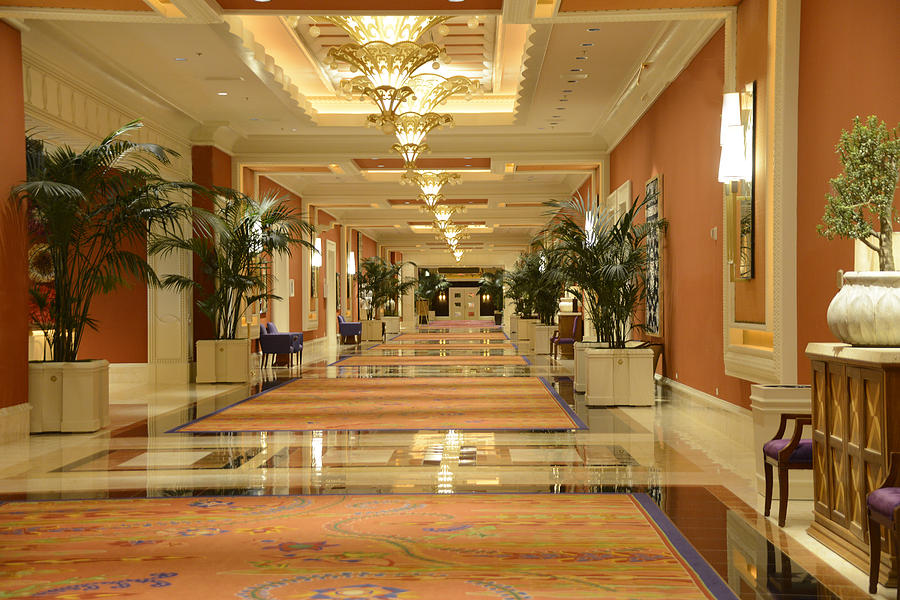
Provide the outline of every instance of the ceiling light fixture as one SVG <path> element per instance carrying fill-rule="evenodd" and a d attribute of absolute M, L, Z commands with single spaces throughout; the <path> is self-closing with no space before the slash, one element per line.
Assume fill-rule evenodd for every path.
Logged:
<path fill-rule="evenodd" d="M 228 94 L 228 92 L 221 91 L 216 93 L 218 94 L 216 95 L 221 96 L 227 96 Z"/>
<path fill-rule="evenodd" d="M 364 44 L 374 41 L 379 41 L 389 44 L 405 41 L 414 42 L 431 28 L 442 23 L 451 17 L 445 16 L 328 16 L 325 20 L 344 29 L 357 43 Z"/>
<path fill-rule="evenodd" d="M 410 170 L 402 175 L 400 183 L 406 185 L 417 185 L 424 195 L 436 195 L 441 193 L 442 188 L 446 185 L 454 185 L 460 183 L 461 179 L 460 174 L 444 171 L 422 170 Z"/>

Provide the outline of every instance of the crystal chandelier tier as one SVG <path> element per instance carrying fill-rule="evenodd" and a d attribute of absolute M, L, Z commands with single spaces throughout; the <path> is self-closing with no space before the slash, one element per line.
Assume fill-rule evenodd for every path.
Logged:
<path fill-rule="evenodd" d="M 457 248 L 452 251 L 453 254 L 455 258 L 456 262 L 460 262 L 464 254 L 464 250 Z"/>
<path fill-rule="evenodd" d="M 410 41 L 402 41 L 392 44 L 381 41 L 374 41 L 363 44 L 349 43 L 328 50 L 325 62 L 332 67 L 337 61 L 349 64 L 352 72 L 359 72 L 366 77 L 373 88 L 384 86 L 399 88 L 405 86 L 408 79 L 420 68 L 427 63 L 446 57 L 444 50 L 435 44 L 429 43 L 421 45 Z"/>
<path fill-rule="evenodd" d="M 446 171 L 428 170 L 407 170 L 401 177 L 401 184 L 417 185 L 424 195 L 435 195 L 440 194 L 445 185 L 454 185 L 461 182 L 461 177 L 458 173 L 454 173 Z"/>
<path fill-rule="evenodd" d="M 444 201 L 445 197 L 441 194 L 429 194 L 421 193 L 416 197 L 424 203 L 426 207 L 430 209 L 435 207 L 439 205 Z"/>
<path fill-rule="evenodd" d="M 444 226 L 450 223 L 454 214 L 464 212 L 465 208 L 458 205 L 451 206 L 442 204 L 438 204 L 431 207 L 421 207 L 422 210 L 431 213 L 439 229 L 443 229 Z"/>

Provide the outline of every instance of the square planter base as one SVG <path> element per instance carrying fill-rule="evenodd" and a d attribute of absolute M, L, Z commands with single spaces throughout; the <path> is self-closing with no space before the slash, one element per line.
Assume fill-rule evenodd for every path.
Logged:
<path fill-rule="evenodd" d="M 591 407 L 624 405 L 629 406 L 652 406 L 655 402 L 655 385 L 653 373 L 653 350 L 648 348 L 636 348 L 616 349 L 600 348 L 586 350 L 586 405 Z"/>
<path fill-rule="evenodd" d="M 73 362 L 29 362 L 29 402 L 31 406 L 31 432 L 93 432 L 109 425 L 109 363 L 105 359 Z"/>
<path fill-rule="evenodd" d="M 243 338 L 231 340 L 201 340 L 196 342 L 196 356 L 197 364 L 196 383 L 239 383 L 251 381 L 251 368 L 250 339 Z"/>

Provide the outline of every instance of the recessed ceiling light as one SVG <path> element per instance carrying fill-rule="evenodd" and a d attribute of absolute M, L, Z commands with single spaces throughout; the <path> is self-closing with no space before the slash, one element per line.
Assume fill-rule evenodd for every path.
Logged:
<path fill-rule="evenodd" d="M 386 165 L 383 164 L 378 164 L 377 167 L 382 168 Z"/>
<path fill-rule="evenodd" d="M 465 0 L 448 0 L 449 2 L 456 3 L 462 2 Z"/>
<path fill-rule="evenodd" d="M 473 158 L 470 156 L 464 156 L 463 159 L 466 160 L 470 160 Z"/>
<path fill-rule="evenodd" d="M 568 99 L 566 98 L 562 98 L 558 100 L 561 102 L 568 102 Z"/>
<path fill-rule="evenodd" d="M 574 59 L 578 60 L 586 60 L 589 58 L 586 56 L 579 56 Z"/>
<path fill-rule="evenodd" d="M 216 93 L 218 94 L 216 95 L 223 96 L 227 96 L 228 94 L 228 92 L 221 91 Z"/>
<path fill-rule="evenodd" d="M 573 72 L 581 72 L 584 70 L 580 68 L 573 68 L 568 71 Z"/>
<path fill-rule="evenodd" d="M 260 118 L 256 117 L 251 117 L 250 120 L 253 121 L 260 121 Z"/>
<path fill-rule="evenodd" d="M 556 107 L 555 110 L 559 111 L 564 110 L 566 109 L 563 107 Z"/>
<path fill-rule="evenodd" d="M 589 32 L 597 32 L 601 30 L 599 27 L 591 27 L 586 29 Z"/>
<path fill-rule="evenodd" d="M 561 91 L 564 93 L 571 93 L 574 91 L 571 89 L 565 89 Z"/>
<path fill-rule="evenodd" d="M 177 62 L 183 62 L 187 60 L 186 58 L 182 57 L 177 57 L 173 59 Z"/>

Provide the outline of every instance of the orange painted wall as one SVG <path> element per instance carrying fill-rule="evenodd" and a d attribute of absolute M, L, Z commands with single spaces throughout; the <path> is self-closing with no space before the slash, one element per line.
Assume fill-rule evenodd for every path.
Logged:
<path fill-rule="evenodd" d="M 754 209 L 755 231 L 754 260 L 755 278 L 748 280 L 736 281 L 734 285 L 735 320 L 741 322 L 764 323 L 766 316 L 766 262 L 765 239 L 766 207 L 766 182 L 767 178 L 766 157 L 768 130 L 766 125 L 768 121 L 766 96 L 769 88 L 767 79 L 768 35 L 768 0 L 743 0 L 737 10 L 737 51 L 736 76 L 738 89 L 743 90 L 746 84 L 756 81 L 756 135 Z"/>
<path fill-rule="evenodd" d="M 900 120 L 900 80 L 895 75 L 900 59 L 897 26 L 900 21 L 900 4 L 895 0 L 861 0 L 851 3 L 833 2 L 826 0 L 806 0 L 801 15 L 798 126 L 798 302 L 798 380 L 809 383 L 811 366 L 805 355 L 806 344 L 813 341 L 836 341 L 827 328 L 825 317 L 828 304 L 836 292 L 836 271 L 853 269 L 853 242 L 848 240 L 826 240 L 817 234 L 816 225 L 821 222 L 829 180 L 842 171 L 834 150 L 842 129 L 851 127 L 853 116 L 875 114 L 893 128 Z"/>
<path fill-rule="evenodd" d="M 24 257 L 25 235 L 22 221 L 12 218 L 6 212 L 0 212 L 0 246 L 2 253 L 0 264 L 0 314 L 4 314 L 4 322 L 0 330 L 0 396 L 0 408 L 20 404 L 27 401 L 27 346 L 29 331 L 26 268 Z M 23 181 L 26 176 L 24 138 L 25 131 L 21 44 L 19 31 L 0 21 L 0 79 L 3 83 L 0 93 L 0 201 L 5 201 L 10 187 Z"/>
<path fill-rule="evenodd" d="M 719 30 L 612 152 L 610 162 L 611 190 L 628 180 L 632 181 L 634 194 L 643 196 L 644 183 L 655 174 L 663 174 L 663 216 L 670 222 L 664 243 L 663 266 L 663 335 L 669 377 L 714 396 L 718 387 L 718 396 L 736 405 L 748 407 L 749 385 L 724 374 L 722 327 L 722 242 L 712 240 L 708 231 L 722 223 L 722 186 L 717 180 L 721 102 L 724 80 L 724 30 Z"/>
<path fill-rule="evenodd" d="M 112 363 L 145 363 L 148 359 L 148 293 L 147 286 L 137 278 L 132 276 L 127 278 L 125 285 L 108 294 L 94 296 L 91 307 L 91 314 L 98 322 L 98 330 L 86 329 L 78 355 L 79 359 L 103 358 Z M 146 240 L 127 244 L 127 249 L 146 258 Z"/>
<path fill-rule="evenodd" d="M 200 185 L 209 186 L 232 187 L 232 168 L 230 155 L 212 146 L 193 146 L 192 151 L 192 180 Z M 195 304 L 193 312 L 193 332 L 194 340 L 215 339 L 215 329 L 213 324 L 201 310 Z M 202 275 L 198 261 L 195 257 L 193 267 L 195 281 L 201 282 L 208 289 L 212 288 L 213 283 Z M 209 209 L 213 208 L 211 200 L 201 195 L 194 194 L 193 201 L 194 206 Z M 195 300 L 199 297 L 195 291 Z"/>

